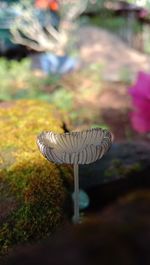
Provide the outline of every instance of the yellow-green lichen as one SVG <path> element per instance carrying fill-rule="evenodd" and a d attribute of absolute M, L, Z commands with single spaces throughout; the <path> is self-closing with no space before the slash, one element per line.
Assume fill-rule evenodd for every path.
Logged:
<path fill-rule="evenodd" d="M 38 149 L 36 143 L 36 138 L 39 133 L 44 130 L 52 130 L 58 132 L 62 132 L 62 122 L 54 115 L 55 109 L 51 106 L 49 104 L 36 101 L 22 100 L 0 108 L 0 125 L 1 129 L 0 134 L 0 157 L 1 165 L 0 190 L 2 191 L 0 197 L 0 208 L 1 206 L 1 201 L 8 199 L 14 201 L 10 210 L 3 214 L 4 218 L 0 219 L 0 247 L 4 253 L 10 245 L 31 240 L 40 239 L 48 235 L 56 229 L 63 219 L 64 216 L 63 207 L 67 194 L 67 186 L 72 180 L 72 170 L 66 166 L 60 166 L 50 163 L 43 158 Z M 7 201 L 5 209 L 8 208 Z"/>

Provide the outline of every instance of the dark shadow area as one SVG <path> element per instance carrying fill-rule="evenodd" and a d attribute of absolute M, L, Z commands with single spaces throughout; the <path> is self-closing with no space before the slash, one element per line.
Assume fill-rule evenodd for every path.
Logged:
<path fill-rule="evenodd" d="M 91 203 L 90 204 L 89 209 L 88 207 L 87 212 L 91 212 L 91 213 L 100 211 L 109 205 L 110 205 L 118 199 L 123 196 L 128 194 L 128 193 L 136 191 L 141 188 L 142 189 L 143 187 L 143 192 L 149 188 L 148 192 L 149 192 L 150 195 L 150 180 L 149 176 L 145 176 L 144 173 L 146 174 L 147 173 L 143 171 L 143 175 L 132 175 L 125 179 L 121 179 L 108 184 L 105 184 L 98 187 L 94 187 L 86 191 L 90 198 Z"/>

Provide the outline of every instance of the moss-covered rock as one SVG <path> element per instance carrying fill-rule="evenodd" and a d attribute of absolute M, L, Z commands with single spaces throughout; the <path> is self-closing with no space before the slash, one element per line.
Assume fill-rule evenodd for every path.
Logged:
<path fill-rule="evenodd" d="M 62 132 L 62 123 L 55 114 L 55 109 L 47 103 L 32 101 L 21 100 L 11 104 L 2 106 L 0 109 L 0 140 L 1 138 L 0 147 L 0 166 L 1 170 L 0 181 L 0 245 L 1 253 L 7 251 L 8 247 L 21 242 L 26 242 L 34 240 L 38 240 L 47 236 L 53 232 L 62 222 L 65 214 L 63 210 L 64 203 L 67 197 L 68 192 L 67 185 L 72 182 L 72 171 L 70 167 L 62 165 L 60 166 L 50 163 L 43 158 L 38 150 L 36 143 L 36 138 L 39 133 L 44 130 L 52 130 L 58 132 Z"/>

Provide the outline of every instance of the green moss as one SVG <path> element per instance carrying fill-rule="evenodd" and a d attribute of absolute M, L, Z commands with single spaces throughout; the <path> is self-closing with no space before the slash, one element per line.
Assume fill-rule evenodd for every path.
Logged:
<path fill-rule="evenodd" d="M 58 132 L 62 132 L 60 119 L 57 118 L 55 114 L 55 109 L 48 104 L 35 101 L 22 100 L 12 104 L 8 107 L 1 108 L 0 115 L 0 127 L 2 128 L 0 132 L 1 142 L 1 150 L 0 154 L 1 160 L 0 205 L 3 211 L 2 218 L 0 218 L 0 248 L 2 253 L 6 251 L 9 247 L 19 243 L 42 239 L 50 234 L 60 225 L 64 218 L 63 206 L 67 197 L 68 191 L 67 187 L 72 183 L 72 170 L 66 166 L 59 166 L 49 162 L 43 158 L 38 149 L 36 143 L 36 138 L 39 133 L 44 130 L 52 130 Z M 2 207 L 2 201 L 5 206 L 6 207 Z"/>
<path fill-rule="evenodd" d="M 140 163 L 135 162 L 137 163 L 127 165 L 123 163 L 124 162 L 118 159 L 114 159 L 114 161 L 113 159 L 109 168 L 108 168 L 106 173 L 104 174 L 108 177 L 110 177 L 115 176 L 120 178 L 121 175 L 122 179 L 124 177 L 126 177 L 132 174 L 140 172 L 141 168 L 141 167 Z"/>

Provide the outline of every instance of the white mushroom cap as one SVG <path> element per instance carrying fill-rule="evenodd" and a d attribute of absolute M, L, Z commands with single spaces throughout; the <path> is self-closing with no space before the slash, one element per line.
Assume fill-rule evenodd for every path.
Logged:
<path fill-rule="evenodd" d="M 105 130 L 98 128 L 88 130 L 79 132 L 74 132 L 59 134 L 49 131 L 42 132 L 38 137 L 37 142 L 39 149 L 45 158 L 50 161 L 61 164 L 61 163 L 74 164 L 88 164 L 94 162 L 99 159 L 107 152 L 111 145 L 113 140 L 113 135 L 107 130 Z"/>

